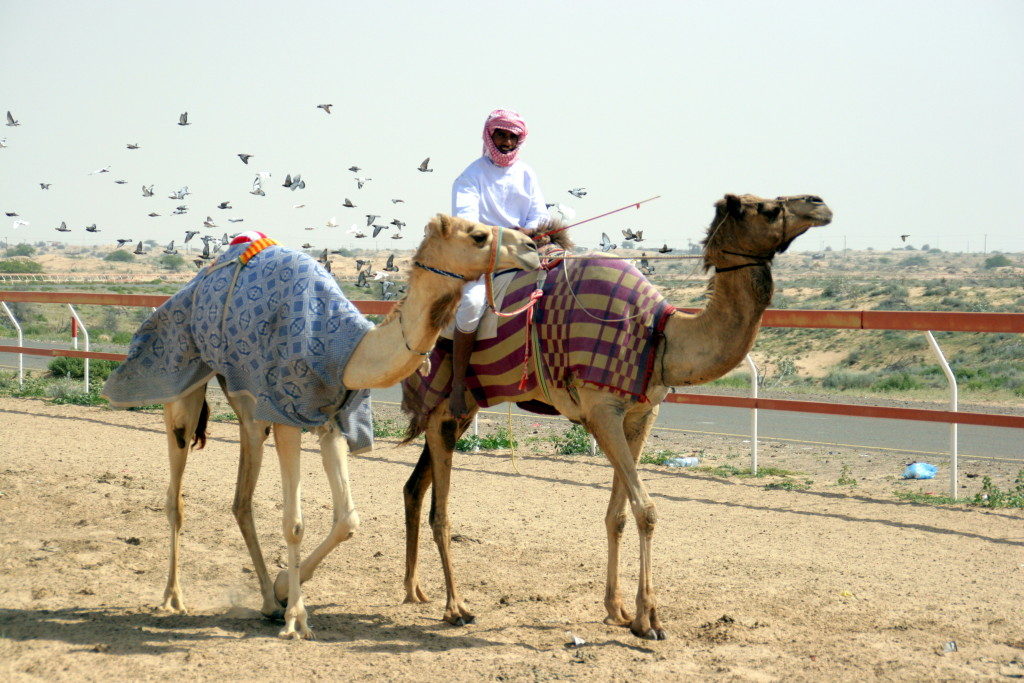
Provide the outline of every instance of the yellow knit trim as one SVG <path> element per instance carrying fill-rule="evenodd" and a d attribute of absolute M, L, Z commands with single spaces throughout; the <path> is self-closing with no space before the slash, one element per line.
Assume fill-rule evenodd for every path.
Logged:
<path fill-rule="evenodd" d="M 277 241 L 271 238 L 262 238 L 251 243 L 251 245 L 238 257 L 243 266 L 252 258 L 261 251 L 266 248 L 273 245 L 278 245 Z"/>

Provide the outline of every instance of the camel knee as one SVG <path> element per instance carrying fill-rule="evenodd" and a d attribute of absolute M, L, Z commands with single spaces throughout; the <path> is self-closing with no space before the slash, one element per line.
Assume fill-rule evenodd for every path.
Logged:
<path fill-rule="evenodd" d="M 289 544 L 297 544 L 301 542 L 304 534 L 304 526 L 302 520 L 295 520 L 293 521 L 284 523 L 283 532 L 285 542 Z"/>
<path fill-rule="evenodd" d="M 239 501 L 235 501 L 232 506 L 232 512 L 235 519 L 240 523 L 243 519 L 252 518 L 252 506 L 251 501 L 247 501 L 243 502 Z"/>
<path fill-rule="evenodd" d="M 624 531 L 627 521 L 627 516 L 625 512 L 610 513 L 606 516 L 605 521 L 607 532 L 616 536 L 620 536 Z"/>
<path fill-rule="evenodd" d="M 657 522 L 657 512 L 653 502 L 643 508 L 638 516 L 638 522 L 642 531 L 653 532 Z"/>
<path fill-rule="evenodd" d="M 359 514 L 356 510 L 352 510 L 347 513 L 340 515 L 335 518 L 332 531 L 332 535 L 339 541 L 343 541 L 352 537 L 358 529 L 361 522 Z"/>

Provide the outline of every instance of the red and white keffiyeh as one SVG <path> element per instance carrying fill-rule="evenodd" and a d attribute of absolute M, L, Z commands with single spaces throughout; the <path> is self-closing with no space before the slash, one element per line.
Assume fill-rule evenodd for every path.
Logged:
<path fill-rule="evenodd" d="M 254 242 L 258 240 L 267 238 L 267 235 L 258 231 L 247 231 L 239 234 L 229 243 L 232 245 L 248 242 Z"/>
<path fill-rule="evenodd" d="M 528 129 L 526 123 L 518 113 L 512 110 L 498 109 L 491 112 L 486 119 L 483 133 L 484 153 L 498 166 L 507 167 L 512 165 L 517 159 L 521 148 L 528 134 Z M 502 153 L 494 143 L 491 136 L 496 129 L 507 130 L 519 136 L 519 141 L 515 149 L 508 153 Z"/>

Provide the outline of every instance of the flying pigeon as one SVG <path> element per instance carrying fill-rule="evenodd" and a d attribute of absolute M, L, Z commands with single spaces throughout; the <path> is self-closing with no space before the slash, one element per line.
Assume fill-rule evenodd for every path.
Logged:
<path fill-rule="evenodd" d="M 315 106 L 325 111 L 327 114 L 331 114 L 331 108 L 334 104 L 319 104 Z"/>
<path fill-rule="evenodd" d="M 193 260 L 193 262 L 198 269 L 202 269 L 204 266 L 204 262 L 201 258 L 197 258 Z"/>
<path fill-rule="evenodd" d="M 338 227 L 338 224 L 336 220 L 336 217 L 331 217 L 326 223 L 326 227 Z"/>
<path fill-rule="evenodd" d="M 357 279 L 356 286 L 364 288 L 369 287 L 369 283 L 367 281 L 367 271 L 359 271 Z"/>
<path fill-rule="evenodd" d="M 290 174 L 286 176 L 283 186 L 289 188 L 293 191 L 297 189 L 301 189 L 306 187 L 305 182 L 301 178 L 301 174 L 296 174 L 293 178 Z"/>
<path fill-rule="evenodd" d="M 145 254 L 142 241 L 139 241 L 133 253 L 137 255 L 141 255 Z"/>
<path fill-rule="evenodd" d="M 384 271 L 392 272 L 396 272 L 399 270 L 397 266 L 394 265 L 394 260 L 395 256 L 393 253 L 388 256 L 386 263 L 384 267 Z"/>
<path fill-rule="evenodd" d="M 303 229 L 307 231 L 311 231 L 315 229 L 315 227 L 307 227 Z"/>
<path fill-rule="evenodd" d="M 12 229 L 15 230 L 21 227 L 26 227 L 30 225 L 30 222 L 19 219 L 12 222 Z"/>
<path fill-rule="evenodd" d="M 161 215 L 155 212 L 150 212 L 150 213 L 146 215 L 149 217 L 157 217 Z"/>
<path fill-rule="evenodd" d="M 386 225 L 373 224 L 373 230 L 372 235 L 375 239 L 382 230 L 390 228 Z"/>
<path fill-rule="evenodd" d="M 434 169 L 429 168 L 430 157 L 425 158 L 418 167 L 419 172 L 433 172 Z"/>
<path fill-rule="evenodd" d="M 351 172 L 356 173 L 363 169 L 362 168 L 354 165 L 348 168 Z"/>
<path fill-rule="evenodd" d="M 0 138 L 0 148 L 7 148 L 7 143 L 6 145 L 7 139 L 5 138 Z"/>
<path fill-rule="evenodd" d="M 230 218 L 229 217 L 228 222 L 232 222 L 234 223 L 239 222 L 243 222 L 245 218 Z"/>
<path fill-rule="evenodd" d="M 403 234 L 400 232 L 395 232 L 395 233 L 391 235 L 391 239 L 403 239 Z"/>
<path fill-rule="evenodd" d="M 187 207 L 179 207 L 172 212 L 173 214 L 178 215 L 182 215 L 186 213 L 187 213 Z"/>
<path fill-rule="evenodd" d="M 227 234 L 228 233 L 224 233 L 221 239 L 221 245 L 227 246 L 230 242 L 229 238 Z"/>
<path fill-rule="evenodd" d="M 911 235 L 909 234 L 901 234 L 900 237 L 903 242 L 906 242 L 907 238 Z"/>
<path fill-rule="evenodd" d="M 9 217 L 15 217 L 19 215 L 17 212 L 5 212 L 5 215 Z"/>
<path fill-rule="evenodd" d="M 178 125 L 182 126 L 191 125 L 188 121 L 188 113 L 184 111 L 179 117 Z"/>
<path fill-rule="evenodd" d="M 253 184 L 253 188 L 250 192 L 250 194 L 261 196 L 265 196 L 265 193 L 262 189 L 262 183 L 260 175 L 256 175 L 254 179 Z"/>
<path fill-rule="evenodd" d="M 66 226 L 66 222 L 62 221 L 60 225 L 56 230 L 56 231 L 61 232 L 70 232 L 71 230 Z"/>
<path fill-rule="evenodd" d="M 204 248 L 202 253 L 199 258 L 204 260 L 213 258 L 210 252 L 210 244 L 208 240 L 204 240 Z"/>
<path fill-rule="evenodd" d="M 363 238 L 367 235 L 355 224 L 352 224 L 347 232 L 352 235 L 356 238 Z"/>
<path fill-rule="evenodd" d="M 298 203 L 293 205 L 293 209 L 298 209 L 303 208 L 306 206 L 305 203 Z"/>
<path fill-rule="evenodd" d="M 96 233 L 101 231 L 97 226 L 95 223 L 88 226 L 85 229 L 87 232 Z"/>
<path fill-rule="evenodd" d="M 357 189 L 361 189 L 364 185 L 365 183 L 369 181 L 373 179 L 369 178 L 362 178 L 356 177 L 357 187 Z"/>
<path fill-rule="evenodd" d="M 609 251 L 616 248 L 617 245 L 615 243 L 611 243 L 610 239 L 607 234 L 602 232 L 601 241 L 599 245 L 602 251 Z"/>
<path fill-rule="evenodd" d="M 210 228 L 217 227 L 214 222 L 211 216 L 208 216 L 203 222 L 203 226 L 207 228 Z"/>
<path fill-rule="evenodd" d="M 247 165 L 249 160 L 254 155 L 250 154 L 245 154 L 241 153 L 237 155 L 241 160 L 243 163 Z"/>
<path fill-rule="evenodd" d="M 643 240 L 643 230 L 634 231 L 630 229 L 623 229 L 622 233 L 625 239 L 631 241 L 639 242 Z"/>
<path fill-rule="evenodd" d="M 342 206 L 349 208 L 355 208 L 356 205 L 348 198 L 346 198 L 342 204 Z"/>
<path fill-rule="evenodd" d="M 51 187 L 52 183 L 47 183 L 39 182 L 41 189 L 46 190 L 47 190 Z"/>
<path fill-rule="evenodd" d="M 650 265 L 644 252 L 641 256 L 639 264 L 639 268 L 641 272 L 647 275 L 654 275 L 654 268 Z"/>
<path fill-rule="evenodd" d="M 384 300 L 392 300 L 396 297 L 395 290 L 396 286 L 395 283 L 387 280 L 381 280 L 381 298 Z"/>
<path fill-rule="evenodd" d="M 90 175 L 95 174 L 107 173 L 111 170 L 109 164 L 108 166 L 89 172 Z"/>
<path fill-rule="evenodd" d="M 194 237 L 200 233 L 196 230 L 187 230 L 185 234 L 184 243 L 186 244 Z"/>
<path fill-rule="evenodd" d="M 180 205 L 176 207 L 176 211 L 182 212 L 183 213 L 188 211 L 188 209 L 187 205 Z"/>
<path fill-rule="evenodd" d="M 372 225 L 374 220 L 380 217 L 379 215 L 367 214 L 366 217 L 367 221 L 366 225 L 368 226 Z"/>
<path fill-rule="evenodd" d="M 230 201 L 223 201 L 218 204 L 217 208 L 220 209 L 231 209 L 234 208 L 230 206 Z"/>
<path fill-rule="evenodd" d="M 578 198 L 581 198 L 587 194 L 586 188 L 575 188 L 568 190 L 568 193 Z"/>
<path fill-rule="evenodd" d="M 114 180 L 115 184 L 119 184 L 122 185 L 127 183 L 127 181 L 122 179 L 118 179 L 120 180 Z"/>
<path fill-rule="evenodd" d="M 6 117 L 7 121 L 6 126 L 19 126 L 20 122 L 14 119 L 9 109 L 6 113 Z"/>
<path fill-rule="evenodd" d="M 153 185 L 146 186 L 144 184 L 142 187 L 142 197 L 152 197 L 154 193 L 153 192 Z"/>
<path fill-rule="evenodd" d="M 663 246 L 658 249 L 659 253 L 669 253 L 673 251 L 673 249 L 668 247 L 667 244 L 663 244 Z"/>
<path fill-rule="evenodd" d="M 390 201 L 394 204 L 400 203 L 404 203 L 404 199 L 396 198 L 394 198 Z"/>
<path fill-rule="evenodd" d="M 178 252 L 174 248 L 174 240 L 172 240 L 162 252 L 169 255 L 177 254 Z"/>
<path fill-rule="evenodd" d="M 400 230 L 405 227 L 406 223 L 396 218 L 390 222 L 390 224 L 395 226 Z"/>
<path fill-rule="evenodd" d="M 140 148 L 139 144 L 137 143 L 128 143 L 127 145 L 127 149 L 132 150 L 136 150 Z"/>
<path fill-rule="evenodd" d="M 116 240 L 117 242 L 117 248 L 120 248 L 124 246 L 124 245 L 134 240 L 130 239 L 120 239 L 120 238 Z"/>

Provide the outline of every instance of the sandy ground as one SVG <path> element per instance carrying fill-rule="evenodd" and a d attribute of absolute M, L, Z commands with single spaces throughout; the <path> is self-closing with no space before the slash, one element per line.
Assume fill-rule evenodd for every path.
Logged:
<path fill-rule="evenodd" d="M 428 529 L 421 534 L 424 585 L 434 603 L 402 605 L 403 537 L 400 489 L 420 448 L 385 439 L 372 454 L 352 458 L 352 481 L 363 522 L 355 537 L 338 548 L 303 589 L 316 641 L 281 641 L 275 635 L 281 626 L 259 617 L 256 581 L 230 511 L 237 452 L 234 424 L 213 423 L 208 448 L 193 454 L 185 482 L 186 520 L 183 542 L 183 584 L 189 615 L 155 614 L 166 576 L 167 530 L 163 509 L 167 475 L 161 415 L 49 404 L 29 399 L 0 399 L 0 675 L 6 680 L 55 679 L 303 678 L 432 680 L 683 679 L 763 680 L 992 679 L 1024 676 L 1024 512 L 937 507 L 896 501 L 891 480 L 866 475 L 853 490 L 828 483 L 837 461 L 857 454 L 801 451 L 778 444 L 764 450 L 768 463 L 792 453 L 814 484 L 806 491 L 764 490 L 765 480 L 714 477 L 706 473 L 643 464 L 640 470 L 660 512 L 655 547 L 655 584 L 670 640 L 649 643 L 601 622 L 605 550 L 603 519 L 611 472 L 601 457 L 555 455 L 538 440 L 523 439 L 517 475 L 506 451 L 456 455 L 452 502 L 456 572 L 478 622 L 458 629 L 440 622 L 444 586 Z M 256 520 L 271 568 L 283 559 L 277 460 L 269 452 L 257 494 Z M 325 534 L 330 520 L 329 496 L 312 438 L 307 436 L 303 478 L 308 551 Z M 636 533 L 629 525 L 621 567 L 630 604 L 637 573 Z M 700 443 L 706 462 L 726 462 L 733 455 L 724 443 Z M 566 647 L 574 634 L 588 642 L 579 648 Z M 813 464 L 827 460 L 833 469 L 814 471 Z"/>

